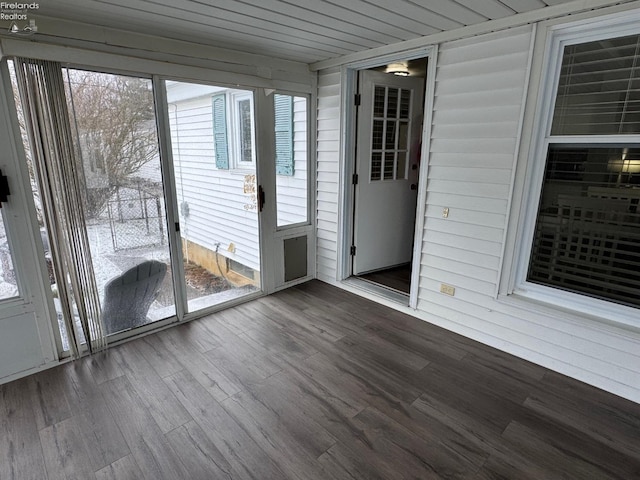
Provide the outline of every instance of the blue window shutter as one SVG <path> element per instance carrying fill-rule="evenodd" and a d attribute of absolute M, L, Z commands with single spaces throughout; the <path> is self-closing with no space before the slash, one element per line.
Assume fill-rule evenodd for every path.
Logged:
<path fill-rule="evenodd" d="M 294 172 L 293 133 L 293 97 L 289 95 L 284 95 L 274 94 L 275 121 L 276 164 L 276 174 L 280 175 L 293 176 Z"/>
<path fill-rule="evenodd" d="M 227 115 L 226 106 L 226 94 L 220 94 L 212 97 L 213 125 L 215 156 L 215 161 L 217 169 L 229 169 L 228 137 L 227 132 L 227 123 L 226 119 Z"/>

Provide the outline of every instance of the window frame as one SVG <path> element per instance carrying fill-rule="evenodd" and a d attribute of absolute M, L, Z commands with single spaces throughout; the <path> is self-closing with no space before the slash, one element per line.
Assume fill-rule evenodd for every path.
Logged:
<path fill-rule="evenodd" d="M 607 300 L 567 291 L 560 288 L 529 282 L 527 277 L 535 227 L 545 172 L 548 148 L 553 144 L 620 144 L 640 146 L 640 135 L 550 135 L 564 50 L 564 46 L 640 34 L 640 10 L 593 19 L 555 25 L 548 27 L 541 68 L 530 141 L 528 152 L 527 171 L 522 192 L 522 202 L 514 259 L 512 280 L 505 293 L 531 302 L 546 304 L 563 310 L 636 327 L 640 324 L 640 309 Z"/>
<path fill-rule="evenodd" d="M 236 92 L 232 91 L 227 93 L 228 103 L 228 144 L 231 158 L 234 160 L 229 167 L 236 170 L 255 170 L 256 166 L 256 146 L 255 137 L 256 121 L 255 114 L 254 97 L 253 92 L 249 91 Z M 241 133 L 241 127 L 240 123 L 241 119 L 239 106 L 240 102 L 249 100 L 251 120 L 251 161 L 241 161 L 242 146 Z"/>

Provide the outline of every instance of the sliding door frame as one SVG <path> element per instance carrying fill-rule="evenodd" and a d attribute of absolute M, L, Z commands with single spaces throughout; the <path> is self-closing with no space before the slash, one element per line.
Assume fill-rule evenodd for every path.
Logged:
<path fill-rule="evenodd" d="M 177 316 L 136 328 L 132 335 L 130 331 L 110 336 L 110 345 L 167 326 L 172 323 L 188 321 L 205 315 L 270 293 L 284 286 L 278 272 L 282 270 L 282 230 L 278 234 L 276 214 L 274 115 L 273 95 L 275 91 L 308 97 L 308 144 L 307 148 L 309 225 L 295 227 L 309 232 L 313 236 L 316 213 L 312 207 L 315 203 L 315 152 L 313 148 L 316 92 L 317 78 L 315 73 L 274 71 L 265 77 L 266 67 L 259 75 L 218 70 L 123 55 L 114 48 L 112 52 L 98 52 L 80 48 L 29 42 L 18 39 L 1 39 L 3 57 L 19 56 L 57 61 L 70 68 L 147 78 L 152 81 L 163 182 L 171 260 L 174 276 L 180 275 L 184 279 L 181 249 L 176 224 L 179 220 L 172 159 L 166 93 L 163 84 L 164 79 L 246 89 L 253 91 L 255 108 L 256 172 L 257 182 L 265 191 L 266 200 L 262 212 L 258 213 L 260 259 L 260 291 L 195 312 L 188 312 L 184 280 L 174 282 L 174 297 Z M 55 314 L 49 313 L 53 341 L 60 349 Z M 315 277 L 315 250 L 309 252 L 309 275 L 300 281 Z M 46 292 L 45 303 L 51 303 L 50 293 Z M 256 71 L 248 66 L 244 71 Z M 174 75 L 177 68 L 181 75 Z M 57 357 L 62 358 L 62 350 Z"/>

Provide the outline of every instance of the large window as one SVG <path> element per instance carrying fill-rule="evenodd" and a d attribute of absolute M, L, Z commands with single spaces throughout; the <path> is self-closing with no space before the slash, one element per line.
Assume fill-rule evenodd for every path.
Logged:
<path fill-rule="evenodd" d="M 560 43 L 561 53 L 557 85 L 549 114 L 542 154 L 547 156 L 526 277 L 526 281 L 635 307 L 640 305 L 640 35 L 634 34 L 615 38 L 606 38 L 580 43 Z"/>

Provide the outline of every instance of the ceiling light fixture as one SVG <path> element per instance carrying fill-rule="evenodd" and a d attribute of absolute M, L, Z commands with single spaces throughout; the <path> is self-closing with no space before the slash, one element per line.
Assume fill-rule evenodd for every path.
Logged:
<path fill-rule="evenodd" d="M 386 69 L 386 73 L 391 73 L 398 76 L 409 76 L 410 74 L 407 63 L 405 62 L 400 62 L 398 63 L 392 63 L 388 65 Z"/>

